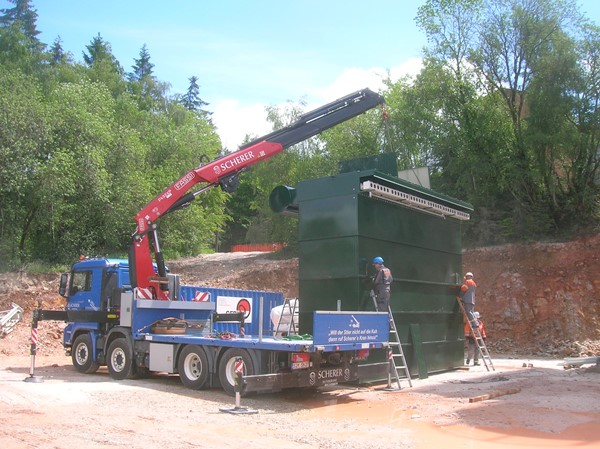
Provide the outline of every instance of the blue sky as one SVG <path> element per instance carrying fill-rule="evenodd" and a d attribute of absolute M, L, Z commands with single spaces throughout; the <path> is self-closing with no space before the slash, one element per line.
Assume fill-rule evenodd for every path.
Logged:
<path fill-rule="evenodd" d="M 208 103 L 224 145 L 232 150 L 242 143 L 245 133 L 257 136 L 269 132 L 269 125 L 265 121 L 264 107 L 303 100 L 312 108 L 364 87 L 378 88 L 380 79 L 388 70 L 395 76 L 418 71 L 422 47 L 426 44 L 425 34 L 416 26 L 414 19 L 423 0 L 319 0 L 286 1 L 262 0 L 178 0 L 170 2 L 131 0 L 33 0 L 32 4 L 38 13 L 38 28 L 42 42 L 50 45 L 59 35 L 64 49 L 81 62 L 84 49 L 98 33 L 111 45 L 114 54 L 126 71 L 130 71 L 143 45 L 147 46 L 157 79 L 171 84 L 170 94 L 185 93 L 190 76 L 199 77 L 200 97 Z M 600 25 L 600 6 L 598 0 L 577 0 L 588 18 Z M 13 7 L 7 0 L 0 0 L 0 8 Z"/>

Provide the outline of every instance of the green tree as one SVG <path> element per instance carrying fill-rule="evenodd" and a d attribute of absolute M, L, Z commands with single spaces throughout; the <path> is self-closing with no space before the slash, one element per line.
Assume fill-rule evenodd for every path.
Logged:
<path fill-rule="evenodd" d="M 195 75 L 189 78 L 189 86 L 185 94 L 181 98 L 180 102 L 187 110 L 196 112 L 197 113 L 208 116 L 212 115 L 212 113 L 202 109 L 210 104 L 201 99 L 199 94 L 199 90 L 198 79 Z"/>
<path fill-rule="evenodd" d="M 503 211 L 494 218 L 501 222 L 505 236 L 533 236 L 553 233 L 569 226 L 565 218 L 584 211 L 581 199 L 593 196 L 593 190 L 581 196 L 582 185 L 593 186 L 595 157 L 578 157 L 572 146 L 577 133 L 572 125 L 577 102 L 573 95 L 580 83 L 577 67 L 581 58 L 577 50 L 582 28 L 575 2 L 558 0 L 549 1 L 517 0 L 506 2 L 491 0 L 429 0 L 419 11 L 418 22 L 428 35 L 430 46 L 427 53 L 430 67 L 438 67 L 437 72 L 449 74 L 447 92 L 443 99 L 447 106 L 441 116 L 458 140 L 447 140 L 457 147 L 440 160 L 446 182 L 454 178 L 476 206 L 490 205 Z M 570 183 L 568 174 L 573 163 L 588 167 L 580 172 L 593 176 L 582 182 Z M 495 138 L 489 132 L 496 122 L 502 131 L 510 130 L 510 136 L 503 132 Z M 457 157 L 462 170 L 452 170 L 452 163 Z M 460 172 L 470 175 L 471 183 L 462 182 Z M 584 220 L 591 218 L 594 212 L 587 206 Z M 435 145 L 434 152 L 439 155 L 442 148 Z"/>
<path fill-rule="evenodd" d="M 0 9 L 0 27 L 6 28 L 12 26 L 20 30 L 27 39 L 28 39 L 33 50 L 42 51 L 45 45 L 39 41 L 38 36 L 40 33 L 37 29 L 37 20 L 38 16 L 37 12 L 31 5 L 31 0 L 7 0 L 16 6 L 12 8 Z"/>
<path fill-rule="evenodd" d="M 139 58 L 134 60 L 135 64 L 132 67 L 133 71 L 128 76 L 128 85 L 130 93 L 136 98 L 140 109 L 147 111 L 159 112 L 165 112 L 169 107 L 170 100 L 167 95 L 169 87 L 168 83 L 160 82 L 153 74 L 154 64 L 150 63 L 151 57 L 145 43 L 139 53 Z"/>
<path fill-rule="evenodd" d="M 40 189 L 37 175 L 48 159 L 48 148 L 50 140 L 50 132 L 47 113 L 39 83 L 32 77 L 15 70 L 8 70 L 0 65 L 0 158 L 1 162 L 0 167 L 0 252 L 3 256 L 0 261 L 0 268 L 4 268 L 27 258 L 27 242 L 39 205 L 30 193 Z"/>
<path fill-rule="evenodd" d="M 112 53 L 111 45 L 103 39 L 99 32 L 86 47 L 87 52 L 83 51 L 83 59 L 88 69 L 85 73 L 90 80 L 102 83 L 108 87 L 114 98 L 118 97 L 126 91 L 126 84 L 124 80 L 124 71 L 121 65 Z"/>
<path fill-rule="evenodd" d="M 69 60 L 69 56 L 64 50 L 62 46 L 62 42 L 59 35 L 55 40 L 49 49 L 50 63 L 54 65 L 63 64 L 67 63 Z"/>
<path fill-rule="evenodd" d="M 0 10 L 0 63 L 8 67 L 17 67 L 28 73 L 36 73 L 42 58 L 45 45 L 38 38 L 39 32 L 36 27 L 37 13 L 31 6 L 29 0 L 10 0 L 15 6 L 12 8 L 7 8 Z"/>

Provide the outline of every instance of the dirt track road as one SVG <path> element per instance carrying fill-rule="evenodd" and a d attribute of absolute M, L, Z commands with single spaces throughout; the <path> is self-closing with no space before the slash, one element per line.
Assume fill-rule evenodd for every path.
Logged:
<path fill-rule="evenodd" d="M 299 448 L 352 449 L 458 447 L 496 448 L 517 447 L 563 447 L 600 448 L 600 404 L 600 373 L 595 366 L 588 365 L 577 369 L 565 370 L 554 360 L 496 359 L 494 372 L 487 372 L 483 366 L 413 380 L 413 388 L 405 388 L 398 392 L 387 392 L 374 387 L 349 388 L 316 392 L 290 392 L 241 399 L 243 405 L 259 413 L 244 415 L 234 415 L 220 411 L 235 406 L 234 399 L 217 390 L 193 391 L 182 386 L 177 376 L 157 376 L 136 380 L 113 381 L 104 369 L 93 375 L 78 374 L 71 366 L 69 357 L 37 357 L 35 376 L 42 379 L 41 383 L 23 382 L 29 376 L 30 358 L 2 356 L 0 370 L 0 441 L 3 449 L 38 448 L 42 449 L 149 448 Z M 517 389 L 521 391 L 478 402 L 469 402 L 469 398 Z M 533 367 L 522 368 L 523 362 L 532 363 Z"/>

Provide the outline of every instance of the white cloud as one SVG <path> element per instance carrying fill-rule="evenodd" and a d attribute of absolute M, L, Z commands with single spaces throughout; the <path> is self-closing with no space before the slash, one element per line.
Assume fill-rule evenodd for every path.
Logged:
<path fill-rule="evenodd" d="M 383 81 L 389 77 L 393 81 L 397 81 L 402 77 L 408 75 L 413 77 L 422 69 L 422 60 L 419 58 L 413 58 L 408 60 L 399 66 L 390 69 L 376 68 L 365 69 L 353 68 L 344 70 L 340 76 L 331 84 L 325 88 L 319 91 L 320 97 L 327 101 L 332 101 L 348 94 L 367 87 L 376 92 L 378 92 L 384 89 Z"/>
<path fill-rule="evenodd" d="M 266 105 L 257 103 L 248 105 L 243 105 L 239 101 L 231 99 L 227 99 L 217 103 L 213 113 L 212 118 L 222 142 L 223 147 L 231 151 L 235 151 L 243 143 L 246 136 L 258 137 L 266 134 L 271 131 L 271 125 L 267 122 L 265 109 Z"/>
<path fill-rule="evenodd" d="M 313 109 L 348 94 L 367 87 L 376 92 L 384 89 L 383 80 L 390 76 L 392 81 L 396 81 L 402 77 L 408 75 L 413 77 L 422 69 L 422 60 L 418 58 L 412 58 L 400 65 L 391 69 L 375 68 L 368 69 L 352 68 L 347 69 L 328 86 L 307 88 L 307 110 Z M 257 137 L 267 134 L 272 130 L 271 124 L 267 122 L 265 109 L 267 105 L 262 103 L 244 104 L 240 101 L 231 98 L 216 102 L 212 117 L 224 147 L 234 152 L 242 143 L 246 135 Z M 281 96 L 282 97 L 281 106 L 287 105 L 287 96 L 284 91 Z"/>

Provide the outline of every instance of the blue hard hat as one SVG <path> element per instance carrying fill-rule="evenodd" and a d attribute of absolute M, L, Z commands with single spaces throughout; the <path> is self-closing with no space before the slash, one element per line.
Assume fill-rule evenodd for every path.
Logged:
<path fill-rule="evenodd" d="M 372 263 L 375 264 L 379 263 L 381 264 L 385 263 L 384 262 L 383 258 L 382 258 L 378 256 L 374 258 Z"/>

